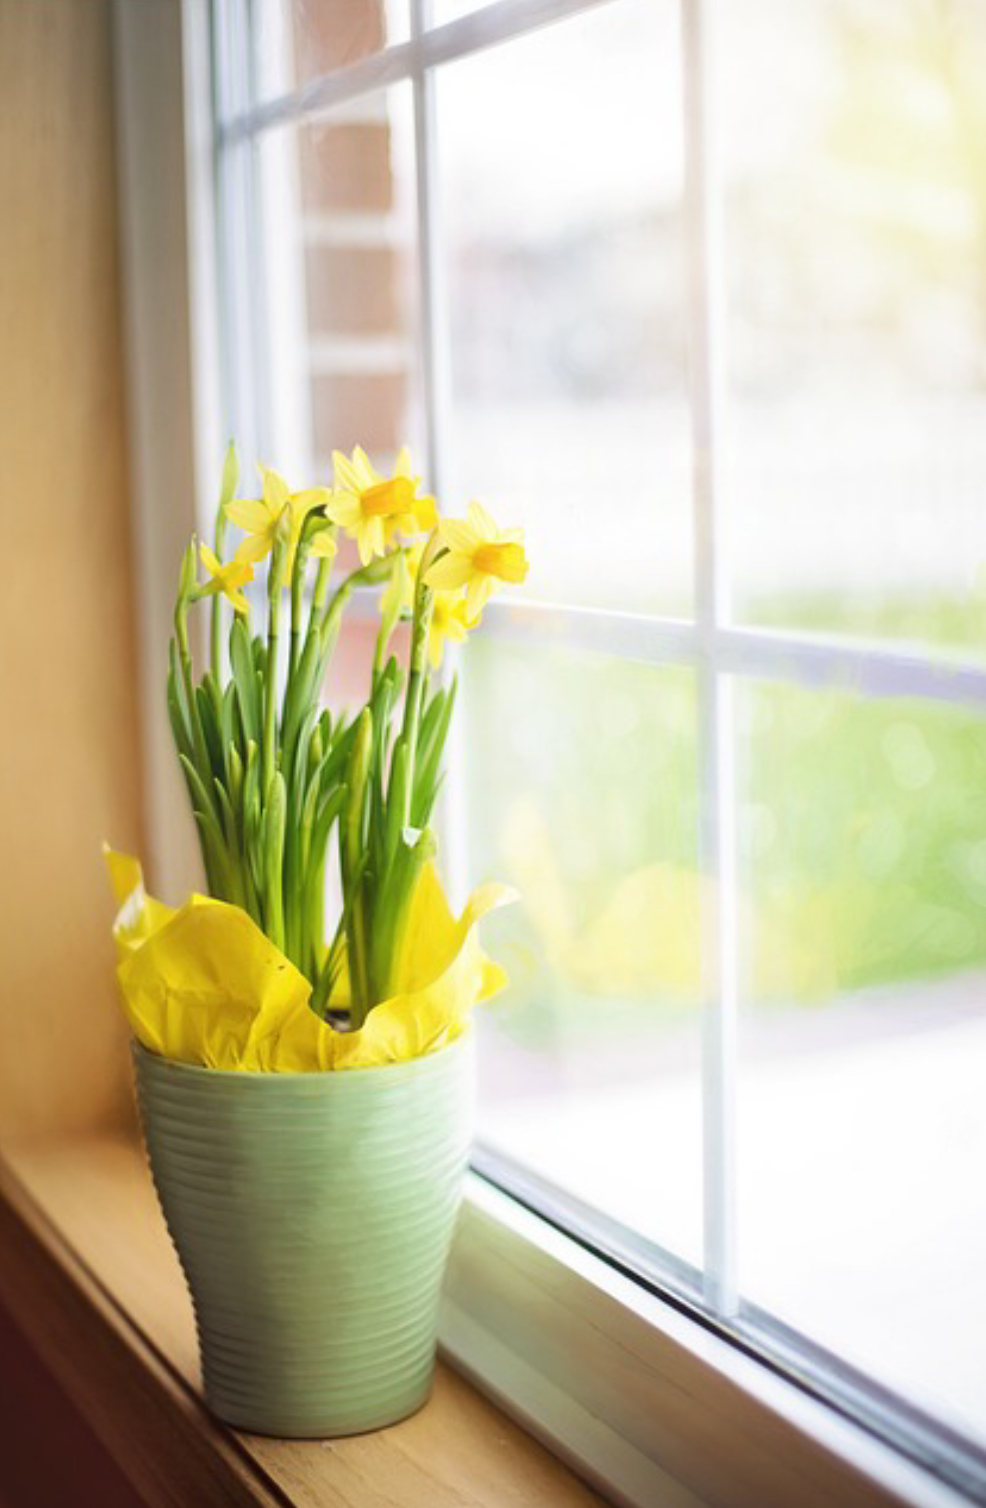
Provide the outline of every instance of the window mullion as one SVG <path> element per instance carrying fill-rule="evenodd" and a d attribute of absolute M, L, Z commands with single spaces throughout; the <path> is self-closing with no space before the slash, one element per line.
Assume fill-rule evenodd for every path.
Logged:
<path fill-rule="evenodd" d="M 704 876 L 701 936 L 702 975 L 703 1191 L 705 1289 L 707 1302 L 716 1313 L 727 1318 L 737 1310 L 735 1100 L 737 994 L 735 814 L 735 747 L 732 682 L 716 661 L 716 634 L 726 614 L 721 530 L 722 514 L 720 423 L 724 387 L 721 362 L 722 322 L 711 49 L 714 14 L 713 0 L 682 0 L 684 74 L 686 221 L 691 278 L 690 329 L 692 380 L 693 477 L 696 615 L 700 652 L 697 670 L 700 761 L 700 863 Z"/>
<path fill-rule="evenodd" d="M 219 115 L 219 134 L 223 145 L 287 122 L 314 116 L 356 98 L 373 93 L 439 65 L 464 58 L 604 4 L 614 4 L 617 0 L 497 0 L 432 29 L 428 16 L 413 24 L 411 40 L 386 47 L 310 80 L 285 94 Z"/>
<path fill-rule="evenodd" d="M 447 482 L 449 448 L 448 399 L 449 336 L 437 182 L 437 146 L 435 77 L 422 58 L 419 45 L 429 25 L 430 0 L 411 0 L 412 44 L 416 50 L 412 76 L 414 115 L 419 260 L 421 371 L 425 417 L 427 462 L 431 484 L 440 496 Z"/>
<path fill-rule="evenodd" d="M 557 644 L 647 663 L 697 666 L 705 658 L 724 675 L 747 676 L 778 684 L 848 691 L 871 697 L 899 697 L 980 710 L 986 703 L 986 662 L 954 658 L 890 642 L 842 641 L 792 631 L 718 624 L 712 634 L 691 621 L 601 608 L 532 602 L 516 603 L 493 601 L 484 612 L 485 635 L 528 644 Z"/>
<path fill-rule="evenodd" d="M 422 41 L 431 23 L 431 0 L 411 0 L 411 43 L 414 53 L 412 76 L 416 171 L 420 320 L 420 358 L 428 481 L 440 501 L 449 502 L 446 496 L 451 470 L 450 371 L 451 356 L 447 290 L 440 218 L 436 84 L 435 75 L 425 60 Z M 453 904 L 461 904 L 465 898 L 468 841 L 465 755 L 463 717 L 453 718 L 448 735 L 445 791 L 439 818 L 448 884 Z"/>
<path fill-rule="evenodd" d="M 258 301 L 258 271 L 252 259 L 257 223 L 253 198 L 253 143 L 247 140 L 219 149 L 217 167 L 219 250 L 221 269 L 225 401 L 229 433 L 236 435 L 241 448 L 256 454 L 262 443 L 263 415 L 262 393 L 258 389 L 258 347 L 263 338 Z M 217 109 L 248 110 L 252 102 L 252 23 L 244 0 L 224 0 L 215 7 Z"/>

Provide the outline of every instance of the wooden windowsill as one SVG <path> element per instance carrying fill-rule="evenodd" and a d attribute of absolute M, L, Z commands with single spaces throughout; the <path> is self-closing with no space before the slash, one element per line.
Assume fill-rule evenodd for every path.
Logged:
<path fill-rule="evenodd" d="M 441 1361 L 432 1399 L 419 1414 L 383 1432 L 328 1442 L 285 1441 L 243 1434 L 212 1419 L 202 1402 L 192 1309 L 139 1146 L 128 1139 L 92 1136 L 69 1143 L 5 1148 L 0 1167 L 0 1283 L 31 1343 L 148 1505 L 303 1505 L 307 1508 L 395 1508 L 426 1503 L 432 1508 L 533 1508 L 537 1505 L 588 1505 L 601 1501 L 560 1462 Z"/>

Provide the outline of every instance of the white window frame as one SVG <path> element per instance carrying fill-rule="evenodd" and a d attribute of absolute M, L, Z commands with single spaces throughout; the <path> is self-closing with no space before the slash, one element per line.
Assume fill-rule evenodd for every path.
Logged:
<path fill-rule="evenodd" d="M 709 880 L 703 926 L 703 1039 L 704 1315 L 690 1310 L 669 1282 L 657 1293 L 584 1244 L 473 1172 L 448 1282 L 442 1333 L 446 1354 L 616 1501 L 637 1505 L 753 1504 L 872 1503 L 958 1504 L 971 1499 L 743 1347 L 736 1276 L 735 1099 L 737 1007 L 734 679 L 743 676 L 799 686 L 848 686 L 869 696 L 906 696 L 980 710 L 986 705 L 986 669 L 883 645 L 847 644 L 732 624 L 718 547 L 724 502 L 721 473 L 721 289 L 711 44 L 716 0 L 681 0 L 685 79 L 686 219 L 690 263 L 695 567 L 693 622 L 591 609 L 492 605 L 487 631 L 527 643 L 563 632 L 573 646 L 656 664 L 692 667 L 698 679 L 701 770 L 700 862 Z M 211 518 L 222 413 L 232 409 L 258 439 L 263 436 L 266 394 L 230 388 L 238 371 L 267 369 L 260 350 L 230 356 L 222 326 L 262 338 L 262 321 L 244 321 L 246 301 L 264 297 L 263 266 L 221 256 L 224 224 L 248 202 L 251 185 L 217 176 L 211 0 L 115 0 L 123 254 L 138 574 L 146 626 L 141 663 L 152 873 L 164 892 L 180 893 L 195 872 L 190 825 L 173 819 L 184 807 L 174 775 L 159 676 L 170 626 L 171 569 L 190 528 Z M 502 0 L 429 31 L 425 0 L 411 0 L 412 38 L 270 101 L 224 100 L 218 147 L 410 79 L 414 98 L 429 475 L 440 492 L 449 445 L 447 309 L 436 201 L 434 68 L 613 0 Z"/>

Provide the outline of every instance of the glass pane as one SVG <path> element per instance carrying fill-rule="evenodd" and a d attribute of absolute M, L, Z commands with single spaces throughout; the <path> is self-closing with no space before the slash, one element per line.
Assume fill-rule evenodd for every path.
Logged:
<path fill-rule="evenodd" d="M 875 0 L 859 6 L 832 0 L 742 0 L 722 8 L 722 101 L 732 429 L 729 462 L 732 570 L 738 616 L 746 621 L 937 643 L 983 654 L 986 595 L 975 574 L 986 552 L 986 7 L 973 0 L 937 5 L 918 0 Z"/>
<path fill-rule="evenodd" d="M 406 40 L 409 34 L 409 9 L 407 0 L 254 0 L 255 90 L 258 100 L 274 97 L 359 60 L 388 46 Z"/>
<path fill-rule="evenodd" d="M 269 452 L 290 477 L 330 479 L 332 450 L 363 445 L 379 468 L 386 468 L 404 442 L 421 455 L 417 338 L 418 330 L 413 120 L 410 84 L 401 84 L 307 125 L 266 131 L 257 142 L 263 202 L 267 358 L 263 375 L 268 387 Z"/>
<path fill-rule="evenodd" d="M 437 26 L 459 18 L 480 8 L 487 0 L 433 0 L 431 8 L 431 25 Z"/>
<path fill-rule="evenodd" d="M 745 1297 L 918 1402 L 986 1439 L 986 1185 L 979 1172 L 986 1163 L 986 801 L 986 718 L 963 711 L 758 685 L 740 687 L 738 716 L 744 761 L 740 815 L 745 1002 L 739 1101 L 741 1276 Z"/>
<path fill-rule="evenodd" d="M 463 814 L 468 827 L 468 879 L 498 877 L 515 884 L 523 899 L 490 919 L 488 945 L 512 976 L 509 991 L 480 1012 L 481 1140 L 695 1265 L 700 1261 L 701 1193 L 697 999 L 699 962 L 696 845 L 695 693 L 691 673 L 481 638 L 472 642 L 465 686 Z"/>
<path fill-rule="evenodd" d="M 685 308 L 683 285 L 681 88 L 677 7 L 664 0 L 628 0 L 544 29 L 524 39 L 442 68 L 437 77 L 441 148 L 441 181 L 453 352 L 452 479 L 456 497 L 487 500 L 496 515 L 527 528 L 532 569 L 527 589 L 534 598 L 684 614 L 690 603 L 690 520 Z M 611 80 L 602 106 L 599 79 Z"/>

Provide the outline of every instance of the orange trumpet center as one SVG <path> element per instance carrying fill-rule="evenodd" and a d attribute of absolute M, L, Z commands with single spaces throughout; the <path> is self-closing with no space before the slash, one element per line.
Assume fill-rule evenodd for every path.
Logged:
<path fill-rule="evenodd" d="M 528 568 L 522 546 L 515 543 L 490 543 L 479 546 L 473 556 L 473 564 L 476 570 L 484 574 L 495 576 L 510 583 L 519 583 L 525 580 Z"/>
<path fill-rule="evenodd" d="M 376 484 L 362 491 L 360 495 L 361 510 L 365 516 L 389 516 L 410 511 L 414 502 L 415 483 L 410 477 L 395 477 Z"/>

